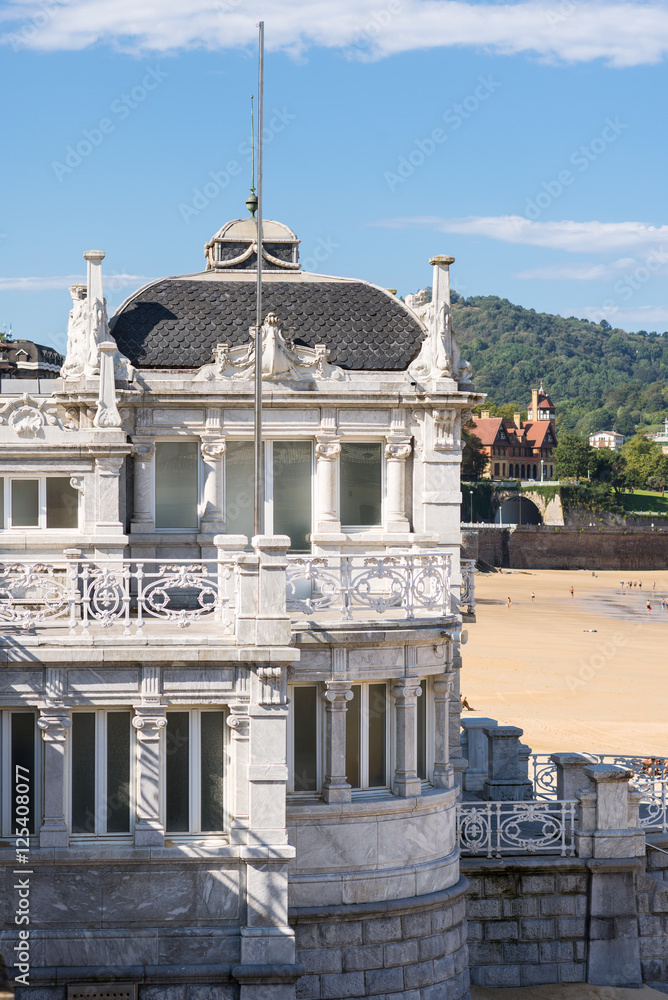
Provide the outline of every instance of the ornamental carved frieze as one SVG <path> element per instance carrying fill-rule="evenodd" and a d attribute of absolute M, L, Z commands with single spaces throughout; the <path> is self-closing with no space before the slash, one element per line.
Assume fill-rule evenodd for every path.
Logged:
<path fill-rule="evenodd" d="M 39 400 L 26 393 L 20 397 L 9 401 L 0 407 L 0 426 L 4 425 L 11 429 L 18 437 L 25 439 L 43 437 L 45 429 L 52 428 L 59 430 L 65 430 L 63 423 L 52 404 L 43 399 Z"/>

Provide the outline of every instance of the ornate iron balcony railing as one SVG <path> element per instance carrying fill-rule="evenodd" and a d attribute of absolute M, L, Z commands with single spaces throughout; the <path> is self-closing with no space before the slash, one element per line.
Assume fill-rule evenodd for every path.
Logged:
<path fill-rule="evenodd" d="M 351 620 L 359 611 L 382 615 L 396 610 L 406 619 L 424 616 L 448 616 L 451 612 L 451 556 L 439 553 L 410 553 L 373 556 L 369 555 L 288 556 L 287 582 L 287 611 L 308 614 L 324 612 L 339 614 L 342 620 Z"/>
<path fill-rule="evenodd" d="M 465 802 L 458 805 L 458 841 L 461 855 L 474 856 L 499 857 L 503 855 L 534 854 L 558 854 L 571 857 L 575 852 L 574 841 L 577 802 L 554 800 L 549 802 Z"/>
<path fill-rule="evenodd" d="M 70 634 L 87 634 L 91 626 L 109 627 L 121 624 L 124 635 L 142 635 L 144 625 L 150 621 L 168 622 L 182 628 L 201 621 L 216 622 L 231 630 L 234 617 L 233 561 L 205 560 L 146 559 L 142 560 L 76 560 L 57 565 L 42 563 L 13 563 L 0 565 L 0 622 L 27 629 L 43 626 L 69 623 Z"/>

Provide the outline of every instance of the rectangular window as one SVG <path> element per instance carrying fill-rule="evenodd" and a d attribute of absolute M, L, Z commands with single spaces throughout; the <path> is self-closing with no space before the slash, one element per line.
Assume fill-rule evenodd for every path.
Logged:
<path fill-rule="evenodd" d="M 37 833 L 39 824 L 38 807 L 39 796 L 38 751 L 41 742 L 34 712 L 5 710 L 0 712 L 0 836 L 13 837 L 15 829 L 27 829 L 31 835 Z"/>
<path fill-rule="evenodd" d="M 164 749 L 165 763 L 165 830 L 173 834 L 221 833 L 225 826 L 224 807 L 225 729 L 223 712 L 192 709 L 167 713 L 167 725 Z"/>
<path fill-rule="evenodd" d="M 296 686 L 291 689 L 292 759 L 292 791 L 296 793 L 303 792 L 317 792 L 319 785 L 318 776 L 319 710 L 318 686 Z"/>
<path fill-rule="evenodd" d="M 356 685 L 352 686 L 353 698 L 348 704 L 346 719 L 346 773 L 348 781 L 354 789 L 384 788 L 388 785 L 387 774 L 388 755 L 387 751 L 388 731 L 387 688 L 385 683 Z"/>
<path fill-rule="evenodd" d="M 250 540 L 254 533 L 254 449 L 252 441 L 228 441 L 225 458 L 225 520 L 227 533 L 244 535 Z"/>
<path fill-rule="evenodd" d="M 198 441 L 180 441 L 178 442 L 157 442 L 155 456 L 155 506 L 156 528 L 165 529 L 196 530 L 198 526 L 198 479 L 199 445 Z"/>
<path fill-rule="evenodd" d="M 340 463 L 340 517 L 342 525 L 354 527 L 359 526 L 379 526 L 382 522 L 382 445 L 378 443 L 348 443 L 341 444 Z"/>
<path fill-rule="evenodd" d="M 71 833 L 92 836 L 131 833 L 131 797 L 132 741 L 131 712 L 126 710 L 97 710 L 72 713 L 71 735 Z"/>
<path fill-rule="evenodd" d="M 417 701 L 417 772 L 418 776 L 422 781 L 427 780 L 427 771 L 428 767 L 427 758 L 427 689 L 426 680 L 420 681 L 420 689 L 421 693 Z"/>
<path fill-rule="evenodd" d="M 310 551 L 310 534 L 312 526 L 312 443 L 308 441 L 269 441 L 264 443 L 264 498 L 265 532 L 269 534 L 287 534 L 291 539 L 291 551 Z M 254 491 L 254 449 L 251 441 L 228 442 L 226 453 L 226 502 L 226 529 L 229 534 L 241 534 L 250 539 L 254 533 L 253 495 Z"/>
<path fill-rule="evenodd" d="M 78 529 L 78 515 L 79 497 L 78 492 L 72 487 L 69 476 L 30 478 L 0 478 L 0 530 L 21 528 L 25 529 L 74 530 Z"/>
<path fill-rule="evenodd" d="M 39 480 L 35 479 L 27 480 L 13 480 L 11 484 L 11 519 L 13 527 L 39 527 Z"/>
<path fill-rule="evenodd" d="M 272 487 L 273 521 L 273 534 L 285 534 L 291 538 L 291 551 L 301 552 L 310 551 L 311 513 L 312 450 L 310 441 L 290 442 L 277 442 L 273 443 Z"/>
<path fill-rule="evenodd" d="M 76 529 L 78 525 L 78 492 L 72 487 L 69 477 L 50 477 L 46 479 L 46 529 Z"/>

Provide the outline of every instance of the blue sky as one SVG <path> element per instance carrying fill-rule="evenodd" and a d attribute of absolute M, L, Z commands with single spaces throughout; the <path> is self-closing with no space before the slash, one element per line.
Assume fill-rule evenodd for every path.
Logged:
<path fill-rule="evenodd" d="M 461 294 L 497 294 L 538 310 L 607 320 L 628 329 L 668 330 L 668 224 L 666 202 L 668 5 L 650 2 L 598 3 L 576 0 L 515 3 L 466 3 L 453 0 L 277 0 L 262 4 L 252 0 L 134 1 L 74 0 L 17 0 L 0 9 L 4 73 L 0 224 L 0 323 L 12 324 L 14 334 L 64 349 L 70 284 L 84 275 L 84 250 L 104 249 L 106 292 L 111 310 L 148 278 L 203 269 L 203 245 L 226 220 L 243 215 L 249 184 L 249 95 L 256 89 L 255 22 L 264 17 L 267 43 L 265 106 L 265 215 L 291 225 L 301 239 L 302 259 L 309 270 L 364 278 L 406 294 L 431 282 L 430 255 L 454 254 L 453 285 Z"/>

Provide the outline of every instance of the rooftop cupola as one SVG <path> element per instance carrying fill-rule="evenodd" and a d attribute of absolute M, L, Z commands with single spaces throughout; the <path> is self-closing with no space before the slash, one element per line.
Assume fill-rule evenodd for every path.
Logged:
<path fill-rule="evenodd" d="M 251 213 L 249 217 L 228 222 L 219 230 L 205 246 L 206 270 L 257 270 L 257 220 Z M 284 224 L 270 220 L 263 220 L 263 269 L 296 271 L 300 269 L 298 248 L 300 242 L 293 231 Z M 249 205 L 251 212 L 253 207 Z"/>

